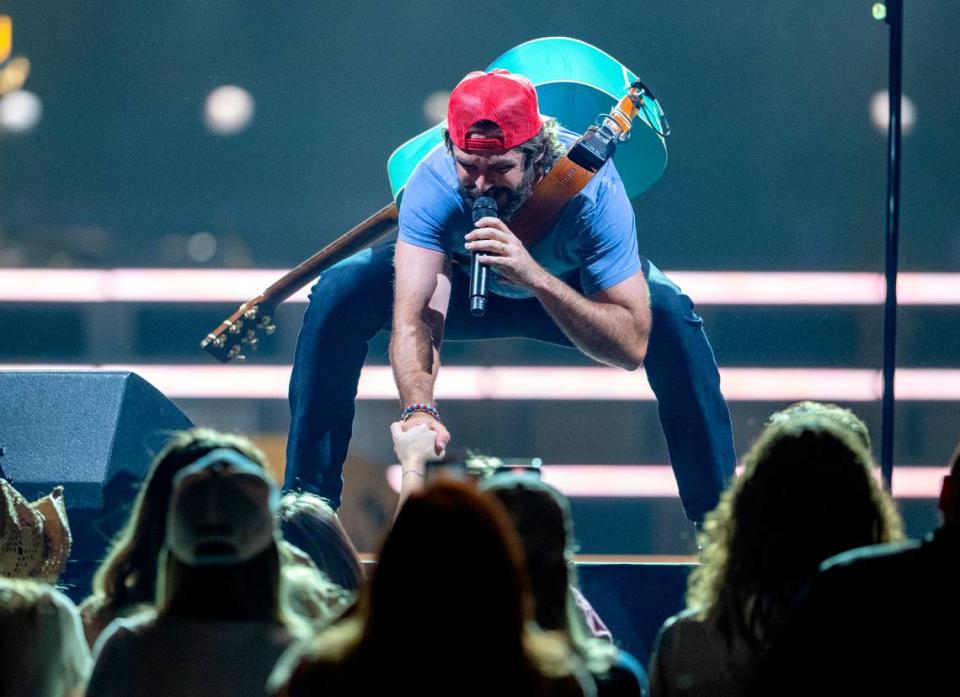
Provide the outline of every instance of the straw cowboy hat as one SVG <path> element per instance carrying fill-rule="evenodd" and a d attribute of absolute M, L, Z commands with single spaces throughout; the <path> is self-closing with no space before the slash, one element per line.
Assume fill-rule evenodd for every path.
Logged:
<path fill-rule="evenodd" d="M 64 570 L 70 554 L 72 539 L 67 519 L 62 486 L 55 487 L 50 494 L 30 504 L 7 480 L 0 479 L 0 576 L 25 578 L 29 577 L 55 581 Z"/>

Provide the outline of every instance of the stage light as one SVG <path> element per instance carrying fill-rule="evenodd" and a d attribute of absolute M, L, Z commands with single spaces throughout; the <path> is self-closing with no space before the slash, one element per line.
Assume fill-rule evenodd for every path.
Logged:
<path fill-rule="evenodd" d="M 450 93 L 451 92 L 442 90 L 433 92 L 426 97 L 423 104 L 423 113 L 428 124 L 432 125 L 444 120 L 446 116 Z"/>
<path fill-rule="evenodd" d="M 541 467 L 542 478 L 569 497 L 608 498 L 679 498 L 675 476 L 670 466 L 653 464 L 638 465 L 632 464 L 556 464 Z M 897 498 L 924 499 L 938 499 L 943 477 L 948 472 L 946 467 L 908 466 L 897 466 L 894 472 L 893 485 L 893 495 Z M 388 484 L 395 492 L 399 492 L 401 476 L 400 465 L 387 466 L 385 476 Z M 874 473 L 879 481 L 879 470 Z"/>
<path fill-rule="evenodd" d="M 0 100 L 0 131 L 12 133 L 24 133 L 33 129 L 39 121 L 42 113 L 42 103 L 38 96 L 31 92 L 24 90 L 17 90 L 4 95 Z"/>
<path fill-rule="evenodd" d="M 0 14 L 0 63 L 6 61 L 12 50 L 12 17 Z"/>
<path fill-rule="evenodd" d="M 72 270 L 21 268 L 4 270 L 0 277 L 0 302 L 242 302 L 257 295 L 289 269 L 153 269 L 133 268 Z M 838 306 L 883 305 L 885 284 L 882 274 L 859 272 L 742 272 L 669 270 L 669 276 L 702 305 Z M 960 306 L 960 273 L 904 273 L 898 276 L 898 301 L 900 305 Z M 217 240 L 218 250 L 226 264 L 251 265 L 252 261 L 244 241 L 236 235 L 224 235 Z M 165 263 L 181 263 L 186 255 L 187 238 L 178 232 L 160 237 L 155 254 Z M 307 303 L 309 288 L 304 288 L 289 298 L 289 302 Z"/>
<path fill-rule="evenodd" d="M 439 400 L 481 400 L 652 401 L 654 396 L 644 373 L 628 376 L 620 369 L 601 367 L 494 366 L 466 366 L 448 365 L 439 374 L 436 392 Z M 57 371 L 94 370 L 137 372 L 172 399 L 286 399 L 291 370 L 291 365 L 132 364 L 112 365 L 62 364 L 0 364 L 0 371 Z M 880 399 L 882 384 L 880 371 L 855 368 L 721 368 L 720 373 L 727 402 L 791 402 L 807 399 L 840 402 L 874 402 Z M 899 401 L 960 401 L 960 369 L 917 369 L 899 368 L 896 379 L 896 391 Z M 394 400 L 398 398 L 391 368 L 386 365 L 366 365 L 362 372 L 356 397 L 361 400 Z"/>
<path fill-rule="evenodd" d="M 871 98 L 869 108 L 871 122 L 876 130 L 885 136 L 887 132 L 889 115 L 889 94 L 887 90 L 879 90 Z M 917 110 L 915 104 L 905 93 L 901 100 L 901 130 L 904 135 L 910 134 L 914 129 L 917 119 Z"/>
<path fill-rule="evenodd" d="M 23 56 L 19 56 L 10 60 L 0 71 L 0 95 L 19 90 L 23 87 L 29 75 L 31 65 L 29 60 Z"/>
<path fill-rule="evenodd" d="M 872 7 L 872 14 L 874 19 L 878 21 L 883 21 L 886 17 L 886 5 L 881 2 L 875 2 Z"/>
<path fill-rule="evenodd" d="M 218 244 L 216 238 L 210 232 L 199 232 L 192 235 L 187 242 L 187 251 L 188 255 L 192 261 L 200 263 L 210 261 L 215 255 L 218 248 Z"/>
<path fill-rule="evenodd" d="M 207 97 L 204 109 L 204 119 L 207 127 L 210 131 L 219 135 L 234 135 L 247 128 L 252 119 L 255 106 L 254 100 L 250 93 L 240 87 L 233 85 L 226 85 L 214 89 Z"/>

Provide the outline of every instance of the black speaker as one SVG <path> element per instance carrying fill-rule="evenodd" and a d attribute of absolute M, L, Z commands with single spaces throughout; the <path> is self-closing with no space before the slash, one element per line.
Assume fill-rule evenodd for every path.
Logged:
<path fill-rule="evenodd" d="M 150 463 L 174 431 L 192 427 L 190 419 L 165 396 L 138 375 L 126 372 L 0 372 L 0 474 L 11 482 L 27 499 L 33 500 L 49 492 L 57 483 L 63 487 L 74 544 L 70 562 L 79 564 L 80 577 L 101 558 L 108 543 L 121 528 Z"/>

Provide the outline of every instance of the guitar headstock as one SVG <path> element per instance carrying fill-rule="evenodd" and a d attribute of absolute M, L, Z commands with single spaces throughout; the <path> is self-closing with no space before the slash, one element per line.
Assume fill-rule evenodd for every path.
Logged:
<path fill-rule="evenodd" d="M 258 350 L 261 332 L 265 335 L 272 335 L 276 329 L 273 319 L 274 307 L 251 300 L 243 304 L 200 342 L 201 347 L 220 361 L 225 363 L 234 360 L 242 361 L 246 359 L 245 351 L 254 352 Z"/>

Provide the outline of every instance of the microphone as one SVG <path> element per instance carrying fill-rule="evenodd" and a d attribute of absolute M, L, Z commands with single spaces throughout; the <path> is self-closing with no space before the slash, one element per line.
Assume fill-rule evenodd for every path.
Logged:
<path fill-rule="evenodd" d="M 474 251 L 471 258 L 471 276 L 469 292 L 471 314 L 476 317 L 484 316 L 487 299 L 487 284 L 489 267 L 480 263 L 479 258 L 480 254 Z M 472 220 L 475 225 L 482 217 L 498 217 L 498 210 L 496 201 L 492 198 L 487 196 L 481 196 L 476 199 L 472 206 Z"/>

